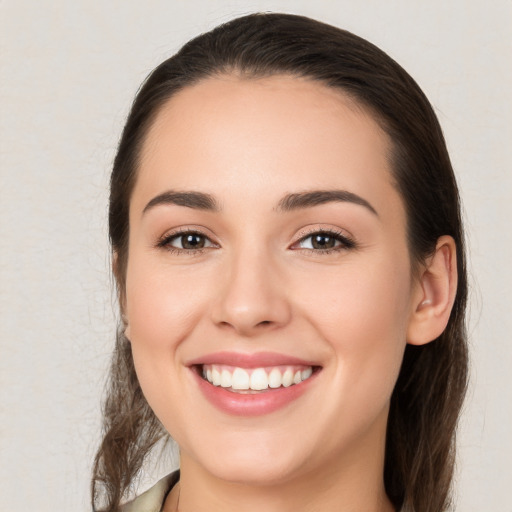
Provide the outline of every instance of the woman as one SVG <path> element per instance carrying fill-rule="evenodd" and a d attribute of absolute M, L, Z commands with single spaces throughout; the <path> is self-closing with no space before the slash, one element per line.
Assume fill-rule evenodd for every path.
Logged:
<path fill-rule="evenodd" d="M 282 14 L 255 14 L 231 21 L 193 40 L 154 70 L 137 95 L 120 141 L 111 180 L 110 231 L 122 316 L 105 407 L 105 434 L 94 465 L 93 502 L 105 501 L 101 509 L 115 511 L 150 450 L 162 437 L 171 435 L 180 448 L 180 471 L 123 509 L 193 512 L 243 510 L 402 511 L 439 512 L 449 506 L 456 424 L 466 385 L 467 357 L 464 324 L 466 285 L 463 239 L 457 188 L 440 127 L 427 99 L 409 75 L 382 51 L 359 37 L 307 18 Z"/>

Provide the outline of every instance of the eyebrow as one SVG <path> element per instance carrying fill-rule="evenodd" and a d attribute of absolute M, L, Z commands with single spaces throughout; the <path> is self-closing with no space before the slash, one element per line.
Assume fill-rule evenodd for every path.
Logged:
<path fill-rule="evenodd" d="M 153 198 L 145 207 L 142 214 L 159 205 L 176 205 L 196 209 L 210 211 L 220 211 L 219 205 L 212 195 L 200 192 L 192 191 L 183 192 L 170 190 L 172 191 L 167 191 Z"/>
<path fill-rule="evenodd" d="M 288 212 L 300 209 L 309 208 L 333 202 L 347 202 L 362 206 L 378 217 L 378 213 L 375 209 L 368 201 L 356 194 L 345 190 L 315 190 L 296 193 L 292 193 L 288 194 L 281 199 L 277 206 L 277 211 L 284 212 Z M 183 192 L 170 190 L 158 195 L 149 201 L 143 210 L 143 214 L 155 207 L 161 205 L 175 205 L 182 206 L 194 209 L 217 212 L 221 210 L 219 204 L 213 196 L 206 193 L 195 191 L 191 191 Z"/>
<path fill-rule="evenodd" d="M 308 208 L 332 202 L 347 202 L 362 206 L 378 217 L 379 216 L 376 210 L 368 201 L 356 194 L 345 190 L 316 190 L 289 194 L 279 201 L 277 210 L 286 212 L 304 208 Z"/>

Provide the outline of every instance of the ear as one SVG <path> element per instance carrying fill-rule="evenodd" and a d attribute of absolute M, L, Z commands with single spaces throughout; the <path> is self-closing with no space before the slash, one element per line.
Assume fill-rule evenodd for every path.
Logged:
<path fill-rule="evenodd" d="M 414 345 L 421 345 L 431 342 L 441 335 L 447 325 L 455 298 L 457 287 L 457 269 L 456 246 L 452 236 L 443 236 L 438 239 L 434 254 L 430 256 L 423 267 L 413 294 L 412 308 L 407 333 L 407 343 Z"/>
<path fill-rule="evenodd" d="M 112 255 L 112 272 L 115 279 L 118 292 L 118 298 L 121 316 L 122 324 L 123 322 L 124 332 L 125 336 L 129 339 L 129 324 L 128 319 L 126 313 L 126 300 L 125 291 L 122 280 L 120 276 L 119 259 L 117 251 L 114 251 Z"/>

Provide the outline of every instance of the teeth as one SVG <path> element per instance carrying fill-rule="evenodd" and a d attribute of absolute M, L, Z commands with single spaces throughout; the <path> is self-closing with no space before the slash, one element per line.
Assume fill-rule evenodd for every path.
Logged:
<path fill-rule="evenodd" d="M 281 373 L 278 368 L 275 368 L 270 372 L 269 377 L 269 387 L 273 388 L 277 388 L 281 386 L 282 382 L 282 377 Z"/>
<path fill-rule="evenodd" d="M 220 386 L 221 384 L 221 375 L 217 368 L 213 368 L 211 371 L 211 381 L 208 377 L 208 370 L 207 373 L 207 379 L 216 386 Z"/>
<path fill-rule="evenodd" d="M 301 379 L 304 380 L 308 379 L 312 374 L 312 368 L 310 367 L 303 370 L 302 369 L 301 375 Z"/>
<path fill-rule="evenodd" d="M 292 370 L 288 368 L 284 373 L 282 379 L 282 385 L 285 387 L 289 387 L 293 382 L 293 374 Z"/>
<path fill-rule="evenodd" d="M 223 369 L 221 373 L 221 377 L 220 386 L 226 388 L 228 388 L 232 386 L 232 377 L 231 373 L 227 370 Z"/>
<path fill-rule="evenodd" d="M 284 366 L 264 368 L 246 369 L 238 367 L 219 365 L 204 365 L 202 369 L 202 374 L 205 379 L 214 385 L 229 388 L 234 391 L 244 391 L 248 390 L 259 391 L 267 390 L 268 388 L 275 389 L 299 384 L 303 381 L 311 377 L 313 371 L 312 367 L 288 366 Z"/>
<path fill-rule="evenodd" d="M 232 382 L 231 387 L 236 390 L 245 390 L 249 389 L 250 380 L 249 375 L 246 371 L 240 368 L 236 368 L 232 375 Z"/>
<path fill-rule="evenodd" d="M 261 390 L 268 389 L 269 383 L 269 378 L 267 374 L 263 368 L 258 368 L 252 372 L 250 379 L 250 388 L 253 390 Z"/>

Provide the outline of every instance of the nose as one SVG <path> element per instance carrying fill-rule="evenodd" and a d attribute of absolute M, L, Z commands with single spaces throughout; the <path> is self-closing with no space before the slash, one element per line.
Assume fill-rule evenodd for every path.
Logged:
<path fill-rule="evenodd" d="M 291 320 L 291 308 L 287 296 L 285 283 L 279 276 L 283 274 L 276 267 L 275 262 L 261 251 L 253 251 L 251 255 L 246 252 L 232 258 L 227 265 L 219 292 L 212 311 L 212 320 L 219 327 L 233 330 L 238 334 L 245 337 L 252 337 L 264 332 L 284 326 Z"/>

